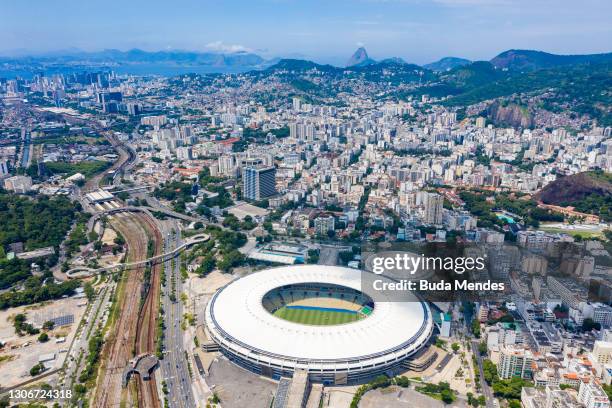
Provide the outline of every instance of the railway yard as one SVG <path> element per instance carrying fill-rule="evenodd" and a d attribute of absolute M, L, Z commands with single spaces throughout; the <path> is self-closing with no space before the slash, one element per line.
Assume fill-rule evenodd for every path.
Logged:
<path fill-rule="evenodd" d="M 147 185 L 137 197 L 149 199 L 156 207 L 134 207 L 117 196 L 117 192 L 129 189 L 132 184 L 123 182 L 139 159 L 134 150 L 107 128 L 96 122 L 63 112 L 59 114 L 69 123 L 77 125 L 87 124 L 101 134 L 116 152 L 116 161 L 105 170 L 93 175 L 80 187 L 76 186 L 71 196 L 92 216 L 84 227 L 87 233 L 100 237 L 99 244 L 112 250 L 93 249 L 93 242 L 81 246 L 75 256 L 62 249 L 60 261 L 52 273 L 57 282 L 81 279 L 81 288 L 76 295 L 48 305 L 16 309 L 1 315 L 0 338 L 7 346 L 0 357 L 0 395 L 21 387 L 34 388 L 43 382 L 52 387 L 72 391 L 71 396 L 61 401 L 59 406 L 122 407 L 197 407 L 200 400 L 205 400 L 212 394 L 205 383 L 198 384 L 197 396 L 192 388 L 191 368 L 193 348 L 191 331 L 186 330 L 183 313 L 188 309 L 182 298 L 184 294 L 181 254 L 187 249 L 209 239 L 208 234 L 196 234 L 182 240 L 183 222 L 194 222 L 192 218 L 166 208 L 146 193 Z M 40 327 L 51 317 L 69 315 L 73 320 L 46 331 L 53 341 L 37 342 L 37 335 L 17 335 L 13 327 L 14 314 L 21 310 L 27 315 L 28 322 Z M 37 364 L 46 358 L 41 375 L 30 375 L 30 368 Z M 75 275 L 68 273 L 64 265 L 88 271 Z M 113 198 L 100 203 L 96 199 L 101 191 Z M 165 212 L 171 219 L 163 220 L 152 213 Z M 90 294 L 82 289 L 89 286 Z"/>
<path fill-rule="evenodd" d="M 130 274 L 124 275 L 118 285 L 114 300 L 116 305 L 110 318 L 110 324 L 112 328 L 106 340 L 104 351 L 105 358 L 102 360 L 96 393 L 94 400 L 94 406 L 110 406 L 114 403 L 119 404 L 122 392 L 121 385 L 121 373 L 131 357 L 131 352 L 128 345 L 134 342 L 136 330 L 136 320 L 139 299 L 134 296 L 126 296 L 127 293 L 140 293 L 142 270 L 135 270 Z M 137 259 L 145 255 L 147 242 L 141 226 L 134 221 L 129 222 L 116 220 L 114 224 L 118 231 L 128 234 L 133 240 L 128 250 L 128 259 Z"/>
<path fill-rule="evenodd" d="M 155 265 L 151 267 L 140 267 L 128 273 L 124 273 L 118 286 L 115 297 L 116 305 L 110 319 L 109 334 L 105 343 L 98 383 L 94 399 L 94 406 L 101 407 L 118 406 L 123 403 L 132 405 L 156 407 L 160 406 L 154 378 L 146 382 L 138 377 L 136 386 L 131 385 L 126 388 L 122 386 L 124 371 L 130 360 L 138 355 L 155 351 L 155 333 L 161 274 L 161 266 Z M 128 259 L 132 261 L 145 259 L 149 253 L 159 251 L 161 243 L 161 235 L 155 221 L 142 214 L 116 215 L 111 223 L 130 243 L 128 250 Z"/>

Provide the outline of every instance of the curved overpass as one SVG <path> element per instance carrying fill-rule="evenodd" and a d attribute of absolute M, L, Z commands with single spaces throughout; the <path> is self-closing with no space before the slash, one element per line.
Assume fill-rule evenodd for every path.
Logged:
<path fill-rule="evenodd" d="M 134 268 L 145 265 L 151 265 L 164 262 L 176 257 L 181 252 L 192 245 L 208 241 L 211 237 L 207 234 L 199 234 L 191 237 L 179 246 L 173 250 L 141 261 L 119 264 L 101 268 L 77 267 L 71 269 L 66 272 L 66 276 L 69 278 L 81 278 L 104 272 L 109 272 L 133 269 Z"/>

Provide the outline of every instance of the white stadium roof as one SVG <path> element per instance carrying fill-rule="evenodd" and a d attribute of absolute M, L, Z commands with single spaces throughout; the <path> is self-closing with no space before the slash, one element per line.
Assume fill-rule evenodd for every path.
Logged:
<path fill-rule="evenodd" d="M 433 323 L 428 305 L 415 298 L 413 302 L 375 301 L 373 312 L 368 316 L 355 322 L 339 325 L 317 326 L 294 323 L 274 316 L 263 307 L 262 299 L 269 291 L 285 285 L 303 283 L 316 283 L 340 285 L 361 291 L 361 271 L 343 267 L 316 265 L 301 265 L 273 268 L 252 274 L 232 282 L 217 292 L 208 304 L 206 310 L 206 324 L 213 338 L 223 348 L 244 358 L 260 363 L 265 362 L 286 365 L 293 361 L 296 368 L 301 367 L 306 359 L 307 367 L 332 365 L 336 368 L 350 370 L 353 365 L 364 368 L 364 361 L 377 366 L 395 362 L 412 354 L 424 344 L 431 334 Z"/>

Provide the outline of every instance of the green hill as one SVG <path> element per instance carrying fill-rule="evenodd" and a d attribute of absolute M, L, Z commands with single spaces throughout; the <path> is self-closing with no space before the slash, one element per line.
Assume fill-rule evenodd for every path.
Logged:
<path fill-rule="evenodd" d="M 536 194 L 535 198 L 547 204 L 566 206 L 573 206 L 578 211 L 598 215 L 605 221 L 612 221 L 612 174 L 601 171 L 591 171 L 560 178 L 549 184 Z"/>
<path fill-rule="evenodd" d="M 532 50 L 508 50 L 494 57 L 490 62 L 497 68 L 503 68 L 513 70 L 534 70 L 559 66 L 592 63 L 599 63 L 612 62 L 612 53 L 593 54 L 585 55 L 560 55 Z"/>

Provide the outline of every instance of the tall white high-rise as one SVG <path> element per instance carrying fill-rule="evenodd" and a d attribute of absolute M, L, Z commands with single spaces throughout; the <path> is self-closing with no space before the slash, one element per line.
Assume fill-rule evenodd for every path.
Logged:
<path fill-rule="evenodd" d="M 529 379 L 533 377 L 533 370 L 532 366 L 533 360 L 533 355 L 531 351 L 521 346 L 508 345 L 500 348 L 500 360 L 498 366 L 498 374 L 501 379 L 506 379 L 514 377 Z"/>
<path fill-rule="evenodd" d="M 425 203 L 425 213 L 424 219 L 425 223 L 429 224 L 438 225 L 442 223 L 443 196 L 435 193 L 428 193 Z"/>
<path fill-rule="evenodd" d="M 293 110 L 296 111 L 301 111 L 302 107 L 302 102 L 301 98 L 297 97 L 293 97 L 292 100 Z"/>
<path fill-rule="evenodd" d="M 610 408 L 610 402 L 608 397 L 602 387 L 597 384 L 593 382 L 587 383 L 582 382 L 579 389 L 578 398 L 578 402 L 582 403 L 587 408 Z"/>

